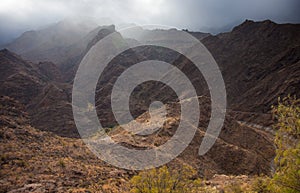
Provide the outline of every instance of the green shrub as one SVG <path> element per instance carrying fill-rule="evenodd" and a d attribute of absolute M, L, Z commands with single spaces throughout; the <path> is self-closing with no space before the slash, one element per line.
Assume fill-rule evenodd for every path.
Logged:
<path fill-rule="evenodd" d="M 200 179 L 194 179 L 196 172 L 194 169 L 189 166 L 184 166 L 177 170 L 172 170 L 164 166 L 158 169 L 152 169 L 147 171 L 143 171 L 138 174 L 131 179 L 131 184 L 133 188 L 132 188 L 131 192 L 136 193 L 188 193 L 199 192 L 202 188 Z"/>
<path fill-rule="evenodd" d="M 275 129 L 277 130 L 275 138 L 276 152 L 275 163 L 276 167 L 276 171 L 272 179 L 270 184 L 272 191 L 276 192 L 285 193 L 300 193 L 300 100 L 293 97 L 287 96 L 283 100 L 279 100 L 279 105 L 273 108 L 273 114 L 277 122 L 275 125 Z"/>

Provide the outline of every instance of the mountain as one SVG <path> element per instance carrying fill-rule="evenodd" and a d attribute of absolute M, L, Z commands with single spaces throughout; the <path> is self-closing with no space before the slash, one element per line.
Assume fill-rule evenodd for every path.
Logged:
<path fill-rule="evenodd" d="M 23 103 L 28 103 L 36 96 L 40 93 L 44 85 L 46 84 L 47 78 L 38 73 L 34 68 L 32 63 L 25 61 L 17 55 L 5 49 L 0 51 L 0 61 L 1 75 L 0 79 L 1 83 L 1 87 L 0 87 L 2 95 L 8 95 L 19 100 Z"/>
<path fill-rule="evenodd" d="M 253 121 L 257 123 L 269 126 L 272 121 L 270 116 L 266 116 L 270 111 L 272 105 L 276 103 L 279 96 L 282 97 L 289 94 L 299 96 L 300 71 L 299 66 L 300 24 L 279 24 L 269 21 L 255 22 L 248 20 L 236 27 L 231 32 L 220 34 L 215 36 L 201 37 L 200 40 L 209 50 L 217 62 L 222 73 L 225 82 L 228 102 L 228 109 L 237 113 L 239 118 Z M 109 126 L 118 124 L 114 121 L 114 116 L 110 108 L 110 93 L 117 78 L 125 69 L 134 64 L 146 60 L 159 60 L 171 63 L 176 66 L 187 75 L 200 95 L 209 96 L 208 88 L 203 77 L 189 62 L 181 56 L 169 50 L 144 46 L 134 49 L 129 50 L 122 54 L 114 58 L 109 67 L 103 73 L 98 83 L 99 93 L 96 98 L 98 107 L 98 113 L 99 117 L 103 117 L 104 124 Z M 174 94 L 170 94 L 172 91 L 166 86 L 148 82 L 139 86 L 131 97 L 131 112 L 133 116 L 137 116 L 146 111 L 151 103 L 156 100 L 167 101 L 174 101 Z M 165 33 L 159 31 L 151 33 L 152 37 L 157 37 L 156 33 Z"/>
<path fill-rule="evenodd" d="M 71 104 L 71 98 L 72 84 L 69 83 L 75 76 L 76 71 L 82 58 L 93 45 L 99 40 L 115 30 L 114 26 L 103 26 L 95 29 L 90 32 L 79 41 L 70 47 L 68 51 L 70 54 L 58 65 L 48 61 L 36 62 L 30 62 L 25 60 L 20 56 L 6 49 L 0 51 L 1 76 L 0 81 L 0 95 L 9 96 L 23 103 L 28 111 L 32 125 L 39 129 L 53 132 L 62 136 L 75 137 L 79 137 L 77 130 L 74 123 Z"/>
<path fill-rule="evenodd" d="M 200 123 L 195 137 L 187 149 L 177 158 L 169 164 L 175 166 L 183 162 L 187 163 L 197 169 L 199 176 L 210 177 L 218 173 L 232 175 L 245 174 L 249 175 L 268 174 L 272 171 L 272 161 L 275 154 L 275 149 L 272 142 L 273 138 L 273 131 L 270 127 L 273 121 L 270 112 L 271 105 L 276 104 L 278 96 L 285 96 L 290 94 L 299 96 L 300 78 L 300 48 L 300 24 L 277 24 L 270 21 L 255 22 L 247 20 L 230 32 L 219 34 L 215 36 L 198 32 L 189 32 L 200 40 L 207 47 L 218 63 L 226 85 L 228 102 L 228 108 L 225 123 L 221 133 L 213 148 L 204 156 L 198 156 L 198 149 L 210 117 L 210 100 L 209 91 L 203 78 L 187 59 L 171 50 L 159 47 L 142 46 L 128 50 L 113 59 L 99 79 L 96 94 L 96 106 L 99 119 L 114 139 L 123 145 L 128 147 L 149 148 L 162 144 L 174 134 L 179 122 L 178 101 L 173 91 L 163 84 L 151 81 L 142 84 L 135 88 L 130 100 L 131 114 L 142 122 L 149 121 L 148 106 L 155 100 L 166 102 L 168 109 L 168 124 L 164 125 L 156 135 L 151 135 L 147 138 L 128 134 L 116 123 L 110 104 L 112 87 L 121 73 L 134 64 L 146 60 L 160 60 L 173 64 L 186 74 L 196 88 L 199 98 L 201 114 L 199 119 Z M 3 144 L 9 144 L 11 138 L 20 150 L 20 144 L 24 144 L 28 151 L 41 146 L 43 161 L 46 154 L 52 155 L 55 150 L 54 146 L 59 146 L 59 153 L 72 151 L 71 156 L 82 155 L 85 150 L 74 149 L 67 144 L 80 143 L 74 138 L 79 137 L 74 123 L 71 102 L 72 82 L 80 62 L 84 56 L 99 40 L 116 31 L 114 26 L 102 26 L 83 32 L 71 32 L 79 39 L 74 38 L 66 39 L 67 43 L 63 46 L 56 41 L 52 44 L 35 43 L 27 48 L 22 46 L 30 39 L 35 42 L 41 42 L 38 35 L 23 35 L 16 41 L 10 45 L 18 54 L 5 50 L 0 51 L 0 85 L 1 105 L 6 104 L 5 108 L 11 107 L 9 100 L 17 106 L 23 106 L 24 115 L 18 113 L 13 116 L 4 116 L 1 122 L 2 133 L 12 133 L 10 138 L 1 139 Z M 66 35 L 64 30 L 58 33 L 51 32 L 49 27 L 49 35 L 46 29 L 41 36 L 49 37 L 58 36 L 63 39 Z M 155 30 L 149 33 L 155 37 L 160 33 L 175 33 L 179 31 Z M 117 33 L 120 41 L 133 42 L 138 40 L 125 38 L 122 33 Z M 35 168 L 35 173 L 56 175 L 48 171 Z M 43 138 L 36 144 L 25 139 L 27 135 L 35 139 Z M 12 153 L 8 146 L 3 146 L 1 151 Z M 49 148 L 43 146 L 43 141 L 49 141 Z M 89 157 L 92 163 L 96 162 L 95 158 Z M 12 160 L 5 168 L 13 165 Z M 22 123 L 17 119 L 27 119 Z M 59 162 L 57 154 L 54 161 Z M 68 164 L 78 158 L 67 161 Z M 59 174 L 63 173 L 63 169 L 59 169 Z M 16 174 L 10 173 L 10 178 Z M 76 186 L 73 182 L 69 186 Z M 54 51 L 52 56 L 49 50 Z M 30 57 L 34 62 L 29 62 Z M 18 156 L 24 159 L 22 154 Z M 16 127 L 21 129 L 12 130 Z"/>
<path fill-rule="evenodd" d="M 71 84 L 61 83 L 61 76 L 57 67 L 52 62 L 46 62 L 35 64 L 24 60 L 19 56 L 7 50 L 0 50 L 0 67 L 1 71 L 0 86 L 0 96 L 9 96 L 21 102 L 25 107 L 30 117 L 30 120 L 33 125 L 39 129 L 56 132 L 63 136 L 76 137 L 78 134 L 73 121 L 72 110 L 70 100 L 71 102 Z"/>
<path fill-rule="evenodd" d="M 67 19 L 40 30 L 34 31 L 29 31 L 24 33 L 18 38 L 9 44 L 4 47 L 20 55 L 25 59 L 30 60 L 34 62 L 49 61 L 58 64 L 64 60 L 68 51 L 69 47 L 76 43 L 81 39 L 85 37 L 90 31 L 94 29 L 98 26 L 96 22 L 92 20 L 75 20 Z"/>
<path fill-rule="evenodd" d="M 258 22 L 247 20 L 235 28 L 230 32 L 208 37 L 202 40 L 203 43 L 211 52 L 221 69 L 226 86 L 229 106 L 235 110 L 259 112 L 268 112 L 272 104 L 276 103 L 279 96 L 285 96 L 288 94 L 300 96 L 299 84 L 300 82 L 299 56 L 300 36 L 300 24 L 277 24 L 269 20 Z"/>
<path fill-rule="evenodd" d="M 25 59 L 34 62 L 43 62 L 47 61 L 56 64 L 59 69 L 64 72 L 63 79 L 68 82 L 72 81 L 75 76 L 75 74 L 81 60 L 90 48 L 98 41 L 110 33 L 115 32 L 115 25 L 105 26 L 98 26 L 95 21 L 89 20 L 82 20 L 78 21 L 68 20 L 64 20 L 41 30 L 35 31 L 30 31 L 26 32 L 9 44 L 4 47 L 16 53 Z M 208 33 L 194 32 L 188 32 L 197 38 L 201 39 L 209 35 Z M 162 30 L 157 32 L 148 30 L 148 33 L 156 36 L 161 35 L 158 33 L 169 33 Z"/>
<path fill-rule="evenodd" d="M 270 113 L 271 105 L 276 104 L 278 96 L 285 96 L 290 94 L 299 96 L 300 71 L 298 46 L 300 36 L 299 32 L 300 25 L 292 24 L 277 24 L 270 21 L 257 22 L 246 21 L 229 32 L 213 36 L 201 37 L 201 41 L 208 48 L 220 67 L 226 85 L 228 102 L 228 111 L 224 126 L 218 140 L 211 150 L 203 157 L 190 157 L 198 154 L 197 150 L 199 146 L 209 119 L 210 101 L 205 98 L 210 96 L 204 80 L 185 58 L 167 49 L 144 46 L 128 50 L 113 59 L 103 73 L 98 82 L 96 96 L 96 102 L 98 115 L 100 123 L 117 131 L 111 135 L 122 144 L 135 147 L 144 148 L 161 144 L 174 134 L 178 117 L 174 108 L 169 112 L 172 125 L 165 124 L 158 136 L 150 136 L 147 140 L 142 137 L 127 135 L 123 130 L 119 129 L 110 106 L 111 90 L 117 78 L 129 67 L 139 62 L 147 60 L 160 60 L 173 64 L 186 74 L 199 92 L 201 107 L 200 123 L 197 134 L 194 140 L 178 159 L 184 162 L 188 162 L 204 175 L 208 176 L 215 173 L 236 174 L 267 174 L 271 172 L 274 152 L 272 127 L 272 117 Z M 130 101 L 130 111 L 134 118 L 138 118 L 146 113 L 151 102 L 158 100 L 171 104 L 176 103 L 176 97 L 169 87 L 155 82 L 146 82 L 135 88 Z M 147 118 L 141 118 L 142 121 L 147 122 Z M 155 31 L 151 35 L 155 37 Z M 156 33 L 165 33 L 159 31 Z"/>
<path fill-rule="evenodd" d="M 68 48 L 68 51 L 66 55 L 65 54 L 65 59 L 60 63 L 58 63 L 62 72 L 64 73 L 64 80 L 67 82 L 72 82 L 75 76 L 78 67 L 82 59 L 93 45 L 103 38 L 107 35 L 111 33 L 115 32 L 115 27 L 114 25 L 111 25 L 107 26 L 100 26 L 93 30 L 89 32 L 86 36 L 76 43 Z"/>

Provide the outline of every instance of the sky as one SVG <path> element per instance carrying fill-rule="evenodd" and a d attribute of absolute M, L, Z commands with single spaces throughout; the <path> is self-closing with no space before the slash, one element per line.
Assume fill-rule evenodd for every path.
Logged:
<path fill-rule="evenodd" d="M 51 24 L 67 18 L 89 17 L 96 18 L 108 18 L 114 23 L 156 24 L 176 27 L 180 29 L 188 29 L 192 31 L 198 31 L 216 33 L 228 31 L 234 26 L 240 23 L 246 19 L 251 19 L 256 21 L 268 19 L 272 20 L 278 23 L 300 23 L 300 17 L 299 10 L 300 4 L 300 0 L 0 0 L 0 44 L 6 43 L 10 41 L 26 31 L 39 29 Z"/>

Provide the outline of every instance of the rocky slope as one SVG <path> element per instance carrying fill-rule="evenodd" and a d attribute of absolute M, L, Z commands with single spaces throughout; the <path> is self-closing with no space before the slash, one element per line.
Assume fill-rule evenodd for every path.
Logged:
<path fill-rule="evenodd" d="M 276 103 L 277 97 L 284 96 L 288 94 L 300 96 L 299 89 L 300 75 L 299 66 L 300 24 L 277 24 L 271 21 L 254 22 L 247 19 L 245 22 L 235 28 L 230 32 L 208 37 L 202 40 L 203 44 L 209 49 L 219 65 L 223 74 L 226 85 L 228 100 L 230 107 L 236 110 L 244 111 L 267 112 L 270 108 L 272 104 Z"/>
<path fill-rule="evenodd" d="M 222 130 L 218 139 L 210 151 L 205 156 L 198 156 L 198 149 L 204 136 L 207 124 L 209 120 L 209 99 L 205 97 L 199 97 L 202 108 L 202 115 L 199 120 L 199 127 L 194 138 L 186 150 L 184 150 L 182 154 L 170 163 L 170 165 L 175 167 L 182 163 L 187 163 L 197 169 L 199 175 L 210 178 L 216 173 L 237 175 L 242 174 L 252 175 L 267 174 L 271 172 L 271 164 L 274 154 L 273 138 L 271 133 L 261 128 L 241 123 L 236 117 L 236 113 L 232 112 L 228 113 Z M 173 136 L 179 124 L 180 118 L 180 113 L 179 106 L 176 102 L 167 106 L 167 110 L 169 113 L 166 120 L 160 129 L 147 137 L 139 135 L 133 135 L 119 126 L 114 127 L 109 134 L 114 140 L 128 147 L 142 148 L 157 147 L 163 144 Z M 150 121 L 149 113 L 147 112 L 137 118 L 138 122 L 146 123 Z M 162 121 L 160 117 L 155 115 L 151 118 L 158 122 Z"/>
<path fill-rule="evenodd" d="M 43 132 L 31 126 L 24 106 L 19 102 L 7 96 L 0 96 L 0 102 L 1 106 L 0 113 L 0 150 L 1 154 L 0 163 L 0 192 L 20 193 L 27 192 L 128 192 L 128 186 L 127 182 L 129 178 L 133 173 L 129 171 L 126 171 L 111 167 L 103 162 L 88 150 L 81 140 L 69 138 L 63 138 L 48 132 Z"/>
<path fill-rule="evenodd" d="M 34 128 L 30 124 L 29 117 L 25 111 L 25 107 L 19 102 L 7 96 L 2 96 L 0 99 L 1 108 L 0 109 L 0 150 L 2 153 L 0 159 L 0 192 L 18 193 L 29 192 L 37 192 L 41 193 L 45 192 L 103 192 L 107 193 L 114 192 L 129 192 L 131 186 L 128 182 L 132 175 L 138 172 L 128 171 L 111 167 L 95 157 L 79 139 L 65 138 L 47 132 L 43 132 Z M 251 183 L 251 179 L 247 176 L 237 176 L 215 175 L 209 180 L 202 183 L 216 191 L 223 189 L 232 184 L 243 183 Z M 180 167 L 184 155 L 169 164 L 169 167 Z M 117 129 L 111 132 L 112 137 Z M 122 140 L 115 136 L 114 140 Z M 144 117 L 139 118 L 144 120 Z"/>
<path fill-rule="evenodd" d="M 276 103 L 279 96 L 285 96 L 288 94 L 299 96 L 300 71 L 299 66 L 300 24 L 277 24 L 270 21 L 256 22 L 248 20 L 236 27 L 230 32 L 208 37 L 201 37 L 201 41 L 209 50 L 217 62 L 221 70 L 226 86 L 228 103 L 228 107 L 231 111 L 235 111 L 238 117 L 262 123 L 268 126 L 271 120 L 266 120 L 264 114 L 269 112 L 272 105 Z M 191 63 L 183 57 L 169 50 L 158 48 L 151 48 L 146 46 L 130 50 L 116 57 L 110 64 L 109 68 L 105 69 L 104 74 L 99 81 L 98 87 L 101 88 L 96 98 L 99 112 L 106 121 L 109 120 L 107 125 L 113 125 L 117 124 L 113 120 L 113 115 L 109 108 L 110 92 L 117 78 L 125 69 L 134 64 L 148 59 L 165 61 L 176 66 L 188 76 L 196 89 L 198 95 L 204 95 L 209 96 L 208 89 L 205 81 L 197 69 L 195 69 Z M 174 94 L 168 87 L 152 82 L 148 82 L 139 86 L 133 94 L 131 98 L 132 113 L 138 115 L 147 109 L 150 103 L 155 100 L 168 101 L 174 101 Z M 255 116 L 257 120 L 250 117 Z"/>
<path fill-rule="evenodd" d="M 224 127 L 219 138 L 214 146 L 206 155 L 201 157 L 197 156 L 198 149 L 210 116 L 210 103 L 208 90 L 205 82 L 197 70 L 183 57 L 167 49 L 143 47 L 129 50 L 114 59 L 106 69 L 104 75 L 99 79 L 96 100 L 99 119 L 105 126 L 114 128 L 110 134 L 118 141 L 126 146 L 145 147 L 153 147 L 163 143 L 173 135 L 178 123 L 179 113 L 171 104 L 177 104 L 176 97 L 171 89 L 162 84 L 151 82 L 144 83 L 137 87 L 131 98 L 131 109 L 133 116 L 147 122 L 147 111 L 149 104 L 155 100 L 167 102 L 171 109 L 168 113 L 168 124 L 164 125 L 157 135 L 151 135 L 146 139 L 142 137 L 129 135 L 117 125 L 110 107 L 110 97 L 112 86 L 120 74 L 128 67 L 138 62 L 148 59 L 158 59 L 171 63 L 187 74 L 197 89 L 201 106 L 200 124 L 196 136 L 188 148 L 169 165 L 175 165 L 181 162 L 187 162 L 198 170 L 200 175 L 210 177 L 215 173 L 234 174 L 268 174 L 271 169 L 271 162 L 274 155 L 274 148 L 272 142 L 272 131 L 269 127 L 272 121 L 269 111 L 272 104 L 276 103 L 277 97 L 289 94 L 296 94 L 299 98 L 300 69 L 299 56 L 300 26 L 291 24 L 279 25 L 270 21 L 258 22 L 247 21 L 227 33 L 206 37 L 196 34 L 210 51 L 219 65 L 225 80 L 229 107 Z M 94 30 L 82 39 L 80 46 L 71 46 L 70 52 L 64 60 L 48 62 L 36 63 L 27 62 L 20 57 L 6 50 L 0 51 L 0 95 L 12 97 L 24 105 L 29 117 L 29 122 L 38 129 L 53 132 L 61 136 L 70 137 L 78 137 L 72 116 L 71 97 L 72 81 L 79 63 L 89 48 L 106 35 L 116 30 L 112 26 Z M 77 141 L 74 139 L 61 138 L 47 132 L 41 132 L 34 130 L 39 137 L 48 136 L 51 141 L 64 140 Z M 15 141 L 15 145 L 30 144 L 25 148 L 37 147 L 27 141 Z M 14 134 L 15 130 L 6 128 L 11 126 L 4 125 L 4 132 L 10 131 L 15 138 L 20 134 Z M 56 150 L 48 148 L 44 151 L 49 154 Z M 4 144 L 10 140 L 5 138 Z M 4 119 L 10 121 L 12 117 Z M 0 151 L 7 152 L 7 148 Z M 39 60 L 38 56 L 33 60 Z"/>
<path fill-rule="evenodd" d="M 0 84 L 0 92 L 2 96 L 9 96 L 19 101 L 25 106 L 26 110 L 31 118 L 30 119 L 31 123 L 39 129 L 60 133 L 61 136 L 65 136 L 74 137 L 78 136 L 73 119 L 70 101 L 71 101 L 71 85 L 59 82 L 61 79 L 60 71 L 58 69 L 53 63 L 47 62 L 36 64 L 23 60 L 22 58 L 7 50 L 2 50 L 0 53 L 0 67 L 1 71 Z"/>

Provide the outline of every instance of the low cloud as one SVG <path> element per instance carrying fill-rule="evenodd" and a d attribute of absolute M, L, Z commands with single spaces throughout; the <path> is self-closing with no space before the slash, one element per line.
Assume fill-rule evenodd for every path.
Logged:
<path fill-rule="evenodd" d="M 157 24 L 173 26 L 180 28 L 185 28 L 196 31 L 204 31 L 213 33 L 217 33 L 224 30 L 229 30 L 232 26 L 237 24 L 246 19 L 260 20 L 269 19 L 281 23 L 299 23 L 300 19 L 298 11 L 300 4 L 299 0 L 184 0 L 186 1 L 178 0 L 21 0 L 2 0 L 0 4 L 0 44 L 6 42 L 19 35 L 26 30 L 37 29 L 66 18 L 79 17 L 109 18 L 115 23 Z"/>

